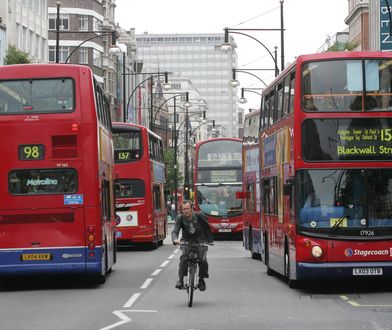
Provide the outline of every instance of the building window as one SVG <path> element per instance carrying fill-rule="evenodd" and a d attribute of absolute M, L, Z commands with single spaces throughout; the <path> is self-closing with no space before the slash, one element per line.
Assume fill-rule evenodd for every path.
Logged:
<path fill-rule="evenodd" d="M 59 27 L 60 30 L 69 30 L 69 15 L 67 14 L 60 14 L 60 18 Z M 56 20 L 57 14 L 49 14 L 49 30 L 56 30 Z"/>
<path fill-rule="evenodd" d="M 79 50 L 79 63 L 82 64 L 88 64 L 88 48 L 86 47 L 81 47 Z"/>
<path fill-rule="evenodd" d="M 95 49 L 93 49 L 93 65 L 97 66 L 98 67 L 102 67 L 102 53 Z"/>
<path fill-rule="evenodd" d="M 93 19 L 93 31 L 99 31 L 102 24 L 102 22 L 96 18 L 94 16 Z"/>
<path fill-rule="evenodd" d="M 63 62 L 64 63 L 67 59 L 69 55 L 69 47 L 61 46 L 59 48 L 59 62 Z M 49 62 L 55 62 L 56 60 L 56 47 L 54 46 L 49 46 Z"/>
<path fill-rule="evenodd" d="M 88 16 L 84 15 L 80 15 L 79 18 L 79 31 L 88 31 Z"/>

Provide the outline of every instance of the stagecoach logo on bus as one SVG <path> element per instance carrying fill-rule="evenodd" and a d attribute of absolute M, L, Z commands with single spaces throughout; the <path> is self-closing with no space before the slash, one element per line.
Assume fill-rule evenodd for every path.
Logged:
<path fill-rule="evenodd" d="M 346 249 L 345 249 L 344 253 L 346 257 L 359 256 L 367 257 L 368 256 L 388 256 L 392 257 L 392 248 L 388 249 L 378 250 L 364 250 L 348 248 Z"/>
<path fill-rule="evenodd" d="M 64 195 L 64 205 L 79 205 L 83 204 L 83 194 L 72 194 L 68 195 Z"/>

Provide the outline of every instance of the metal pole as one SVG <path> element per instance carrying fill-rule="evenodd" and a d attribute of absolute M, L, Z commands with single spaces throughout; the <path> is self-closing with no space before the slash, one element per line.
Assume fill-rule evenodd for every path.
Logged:
<path fill-rule="evenodd" d="M 127 115 L 126 102 L 127 104 L 126 95 L 126 74 L 126 54 L 127 53 L 123 52 L 123 77 L 122 75 L 123 81 L 123 122 L 126 122 L 127 120 Z"/>
<path fill-rule="evenodd" d="M 57 9 L 56 24 L 56 63 L 59 63 L 59 37 L 60 19 L 60 2 L 57 2 L 56 5 Z"/>
<path fill-rule="evenodd" d="M 153 77 L 151 74 L 150 79 L 150 126 L 150 130 L 153 131 L 154 131 L 153 126 Z"/>
<path fill-rule="evenodd" d="M 177 216 L 178 208 L 178 195 L 177 197 L 178 184 L 177 179 L 178 181 L 177 174 L 177 139 L 176 120 L 176 98 L 174 98 L 174 123 L 173 128 L 174 128 L 173 132 L 174 136 L 174 185 L 175 195 L 174 199 L 175 205 L 175 212 Z"/>
<path fill-rule="evenodd" d="M 280 31 L 281 29 L 281 71 L 283 71 L 285 66 L 284 63 L 285 59 L 284 61 L 285 54 L 284 56 L 284 21 L 283 10 L 283 6 L 284 0 L 280 0 L 280 12 L 281 26 Z"/>
<path fill-rule="evenodd" d="M 185 122 L 186 127 L 185 128 L 185 145 L 184 164 L 184 199 L 189 200 L 189 177 L 188 150 L 188 107 L 186 107 Z"/>

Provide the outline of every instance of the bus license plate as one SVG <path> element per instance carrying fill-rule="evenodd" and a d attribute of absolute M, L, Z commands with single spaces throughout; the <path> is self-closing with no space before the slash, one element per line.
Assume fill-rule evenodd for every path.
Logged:
<path fill-rule="evenodd" d="M 353 275 L 356 276 L 369 276 L 382 275 L 383 273 L 383 272 L 382 268 L 353 268 Z"/>
<path fill-rule="evenodd" d="M 33 253 L 29 254 L 22 254 L 21 257 L 22 261 L 33 261 L 40 260 L 38 261 L 45 260 L 51 260 L 52 258 L 51 254 L 47 253 Z"/>
<path fill-rule="evenodd" d="M 231 229 L 218 229 L 219 232 L 231 232 Z"/>

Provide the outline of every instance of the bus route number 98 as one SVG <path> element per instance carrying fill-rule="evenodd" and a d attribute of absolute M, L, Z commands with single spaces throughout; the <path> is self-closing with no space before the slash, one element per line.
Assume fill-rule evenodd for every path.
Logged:
<path fill-rule="evenodd" d="M 22 160 L 40 160 L 44 159 L 44 146 L 40 144 L 37 144 L 33 145 L 19 145 L 19 159 Z"/>

